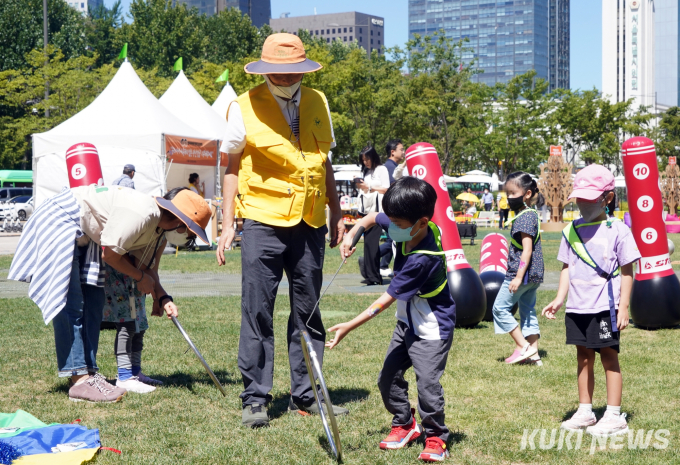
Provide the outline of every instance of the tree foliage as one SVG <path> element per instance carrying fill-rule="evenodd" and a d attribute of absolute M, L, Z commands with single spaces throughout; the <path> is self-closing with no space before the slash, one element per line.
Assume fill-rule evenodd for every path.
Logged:
<path fill-rule="evenodd" d="M 360 149 L 372 143 L 382 155 L 387 140 L 400 137 L 406 146 L 423 140 L 432 143 L 439 152 L 445 174 L 451 174 L 479 168 L 502 175 L 519 169 L 536 173 L 539 165 L 547 159 L 549 144 L 563 144 L 568 162 L 602 163 L 619 166 L 619 151 L 624 139 L 633 135 L 645 135 L 656 140 L 661 155 L 675 154 L 680 146 L 680 111 L 676 106 L 663 115 L 657 128 L 653 124 L 655 117 L 645 108 L 632 108 L 632 101 L 612 103 L 595 91 L 548 90 L 548 84 L 533 71 L 492 87 L 472 82 L 475 63 L 461 59 L 468 48 L 466 41 L 454 42 L 439 31 L 428 37 L 415 36 L 401 48 L 388 49 L 386 54 L 368 53 L 355 42 L 327 41 L 302 30 L 296 32 L 303 42 L 308 57 L 322 64 L 321 71 L 305 75 L 303 84 L 326 93 L 336 135 L 333 163 L 355 163 Z M 259 58 L 263 41 L 273 32 L 269 26 L 255 28 L 248 17 L 233 9 L 208 17 L 174 0 L 132 0 L 128 17 L 123 17 L 119 0 L 110 8 L 98 8 L 83 16 L 62 0 L 49 0 L 50 47 L 45 57 L 42 41 L 42 0 L 1 0 L 0 5 L 0 43 L 5 55 L 0 66 L 0 167 L 30 166 L 31 134 L 49 130 L 87 106 L 105 88 L 120 64 L 118 55 L 124 43 L 128 43 L 128 58 L 149 90 L 158 98 L 165 92 L 176 75 L 172 65 L 181 55 L 186 75 L 208 104 L 215 100 L 225 84 L 214 81 L 227 68 L 230 72 L 229 81 L 239 95 L 264 81 L 262 76 L 245 74 L 244 65 Z M 44 98 L 45 82 L 50 81 L 50 97 Z"/>

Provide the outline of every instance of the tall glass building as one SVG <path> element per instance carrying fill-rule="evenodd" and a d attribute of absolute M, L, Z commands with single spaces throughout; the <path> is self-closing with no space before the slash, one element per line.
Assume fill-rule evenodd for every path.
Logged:
<path fill-rule="evenodd" d="M 473 50 L 462 55 L 464 61 L 476 58 L 476 67 L 484 72 L 475 76 L 474 80 L 491 85 L 500 82 L 506 82 L 514 76 L 525 73 L 531 69 L 536 70 L 537 76 L 550 81 L 550 88 L 569 88 L 569 0 L 409 0 L 409 35 L 429 35 L 443 28 L 447 37 L 455 40 L 470 39 L 466 46 Z"/>

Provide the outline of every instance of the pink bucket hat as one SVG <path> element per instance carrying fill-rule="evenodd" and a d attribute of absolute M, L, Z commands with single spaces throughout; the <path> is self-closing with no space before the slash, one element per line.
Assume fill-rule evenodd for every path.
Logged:
<path fill-rule="evenodd" d="M 615 179 L 613 175 L 608 169 L 601 165 L 591 164 L 580 171 L 576 174 L 573 185 L 573 190 L 567 199 L 580 198 L 587 200 L 595 200 L 606 191 L 610 191 L 615 189 Z"/>

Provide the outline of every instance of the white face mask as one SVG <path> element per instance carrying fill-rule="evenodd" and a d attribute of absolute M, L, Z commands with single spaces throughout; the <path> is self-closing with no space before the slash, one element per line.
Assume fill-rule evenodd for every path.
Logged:
<path fill-rule="evenodd" d="M 583 218 L 586 223 L 594 222 L 601 214 L 605 212 L 604 199 L 601 197 L 597 199 L 597 202 L 579 202 L 577 198 L 576 203 Z"/>
<path fill-rule="evenodd" d="M 166 231 L 165 236 L 169 243 L 178 246 L 182 246 L 188 242 L 188 232 L 183 233 L 179 233 L 176 231 Z"/>
<path fill-rule="evenodd" d="M 275 85 L 270 79 L 269 76 L 265 75 L 265 78 L 268 84 L 270 91 L 275 95 L 281 98 L 289 100 L 296 94 L 301 84 L 301 81 L 299 81 L 290 86 L 284 87 Z"/>

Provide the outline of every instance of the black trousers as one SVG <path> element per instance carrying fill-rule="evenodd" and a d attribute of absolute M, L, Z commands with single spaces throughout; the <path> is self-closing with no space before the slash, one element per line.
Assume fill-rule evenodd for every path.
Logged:
<path fill-rule="evenodd" d="M 418 396 L 418 411 L 427 437 L 438 437 L 446 442 L 449 436 L 449 430 L 445 424 L 444 402 L 444 394 L 440 379 L 444 372 L 453 338 L 453 333 L 448 340 L 425 340 L 415 335 L 404 322 L 398 321 L 388 348 L 383 367 L 378 377 L 378 385 L 385 407 L 393 416 L 392 426 L 405 426 L 413 420 L 408 395 L 408 383 L 404 378 L 404 373 L 412 366 L 416 376 Z"/>
<path fill-rule="evenodd" d="M 504 228 L 504 224 L 509 218 L 509 209 L 499 209 L 499 228 L 503 229 Z"/>
<path fill-rule="evenodd" d="M 372 283 L 382 283 L 382 278 L 380 274 L 380 261 L 381 257 L 380 250 L 380 238 L 382 234 L 382 229 L 376 225 L 367 230 L 364 234 L 364 268 L 366 281 L 367 280 Z"/>
<path fill-rule="evenodd" d="M 285 270 L 289 284 L 289 295 L 291 311 L 288 321 L 287 335 L 288 351 L 291 376 L 291 397 L 297 405 L 310 405 L 314 400 L 314 395 L 308 375 L 300 342 L 301 330 L 312 312 L 310 326 L 322 335 L 309 331 L 315 350 L 322 364 L 324 350 L 325 332 L 319 311 L 314 312 L 314 306 L 319 297 L 322 284 L 322 272 L 325 248 L 326 226 L 316 229 L 302 222 L 292 227 L 277 227 L 246 219 L 243 224 L 242 247 L 242 316 L 239 344 L 238 365 L 242 375 L 244 389 L 240 396 L 244 407 L 252 403 L 265 404 L 273 399 L 270 393 L 273 386 L 274 352 L 273 312 L 278 287 Z"/>
<path fill-rule="evenodd" d="M 387 240 L 382 244 L 379 247 L 381 259 L 380 262 L 380 268 L 385 269 L 389 268 L 391 261 L 393 257 L 393 251 L 392 247 L 393 241 L 386 232 L 387 236 Z"/>

